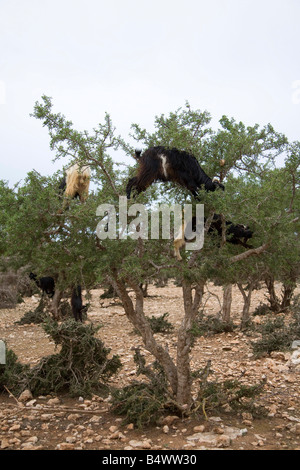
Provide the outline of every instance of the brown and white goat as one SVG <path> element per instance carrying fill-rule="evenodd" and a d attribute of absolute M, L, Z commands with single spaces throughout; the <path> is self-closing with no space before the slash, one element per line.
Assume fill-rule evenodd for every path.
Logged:
<path fill-rule="evenodd" d="M 224 190 L 224 186 L 217 181 L 211 179 L 202 169 L 194 156 L 184 151 L 179 150 L 175 148 L 170 149 L 162 146 L 148 148 L 141 156 L 141 151 L 136 150 L 135 157 L 139 162 L 139 166 L 137 175 L 129 180 L 126 188 L 127 198 L 130 199 L 131 191 L 134 187 L 139 194 L 144 191 L 155 181 L 162 181 L 164 182 L 171 181 L 189 189 L 195 198 L 198 198 L 198 190 L 203 185 L 206 191 L 214 191 L 218 187 Z"/>

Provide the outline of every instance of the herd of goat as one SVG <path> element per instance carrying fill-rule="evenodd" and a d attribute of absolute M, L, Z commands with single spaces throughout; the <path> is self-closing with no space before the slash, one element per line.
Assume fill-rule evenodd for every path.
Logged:
<path fill-rule="evenodd" d="M 211 179 L 203 170 L 194 156 L 186 152 L 174 148 L 170 149 L 162 146 L 148 148 L 144 153 L 135 150 L 135 157 L 139 164 L 136 176 L 129 180 L 126 187 L 127 198 L 130 199 L 132 190 L 135 190 L 138 194 L 145 191 L 153 182 L 159 181 L 176 183 L 190 191 L 196 200 L 200 200 L 198 192 L 203 186 L 206 191 L 214 191 L 218 188 L 225 190 L 224 185 L 215 179 Z M 79 198 L 81 202 L 85 202 L 88 196 L 90 180 L 90 166 L 80 166 L 76 163 L 66 170 L 66 174 L 60 183 L 59 190 L 64 197 L 64 207 L 66 208 L 70 199 Z M 207 233 L 217 233 L 220 238 L 223 234 L 223 226 L 225 226 L 225 236 L 228 243 L 239 244 L 247 248 L 252 247 L 247 243 L 253 234 L 249 227 L 241 224 L 234 224 L 230 221 L 224 221 L 220 214 L 214 214 Z M 82 313 L 86 308 L 82 301 L 81 285 L 72 288 L 71 302 L 72 312 L 76 321 L 82 321 Z M 33 272 L 28 276 L 35 282 L 42 292 L 52 298 L 55 292 L 55 280 L 51 277 L 44 277 L 38 278 Z M 182 231 L 183 235 L 174 238 L 174 253 L 178 260 L 182 259 L 179 251 L 188 241 L 184 235 L 187 228 L 185 224 Z M 193 232 L 197 231 L 196 220 L 193 216 L 191 223 Z"/>

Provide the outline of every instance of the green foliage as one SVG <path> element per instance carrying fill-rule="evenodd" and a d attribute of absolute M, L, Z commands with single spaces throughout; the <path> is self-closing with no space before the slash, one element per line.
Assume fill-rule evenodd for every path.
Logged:
<path fill-rule="evenodd" d="M 139 381 L 135 381 L 131 384 L 121 389 L 112 390 L 112 410 L 114 414 L 124 416 L 124 423 L 133 423 L 140 428 L 149 425 L 156 424 L 166 410 L 178 413 L 178 409 L 171 399 L 168 390 L 168 384 L 164 373 L 160 365 L 156 362 L 152 366 L 146 366 L 145 359 L 140 353 L 139 349 L 135 349 L 134 361 L 137 365 L 137 375 L 143 374 L 146 378 L 144 382 Z"/>
<path fill-rule="evenodd" d="M 207 111 L 193 110 L 189 104 L 169 114 L 155 117 L 154 132 L 149 132 L 136 124 L 132 124 L 133 136 L 139 146 L 164 145 L 192 152 L 209 176 L 217 176 L 225 185 L 225 191 L 199 192 L 207 217 L 213 213 L 222 213 L 226 220 L 249 225 L 255 234 L 250 242 L 254 248 L 266 246 L 261 255 L 239 258 L 247 249 L 238 245 L 220 242 L 219 238 L 206 233 L 204 247 L 197 253 L 184 251 L 182 263 L 173 258 L 172 240 L 99 240 L 96 233 L 98 218 L 95 211 L 100 204 L 106 203 L 117 206 L 119 195 L 124 195 L 127 179 L 136 169 L 136 165 L 129 166 L 122 172 L 113 161 L 110 152 L 122 150 L 128 155 L 132 155 L 133 148 L 117 136 L 109 115 L 91 132 L 74 130 L 72 122 L 59 113 L 54 113 L 51 98 L 43 96 L 40 103 L 35 104 L 33 115 L 48 129 L 51 149 L 56 152 L 55 159 L 62 159 L 65 167 L 77 161 L 91 167 L 95 187 L 84 204 L 71 200 L 68 210 L 63 210 L 63 202 L 58 192 L 62 171 L 47 178 L 34 171 L 30 172 L 22 185 L 10 189 L 6 182 L 0 181 L 1 210 L 0 215 L 0 255 L 7 260 L 13 268 L 27 267 L 39 276 L 52 274 L 59 289 L 66 290 L 79 283 L 87 290 L 100 283 L 109 283 L 115 276 L 126 286 L 137 285 L 162 273 L 191 283 L 206 279 L 220 285 L 263 281 L 268 273 L 276 280 L 294 285 L 299 278 L 300 254 L 299 246 L 300 218 L 299 178 L 300 142 L 288 143 L 286 138 L 269 124 L 262 127 L 257 124 L 248 126 L 224 115 L 220 121 L 220 128 L 215 132 L 209 127 L 211 117 Z M 54 326 L 50 328 L 65 355 L 60 354 L 48 357 L 34 370 L 31 381 L 36 391 L 66 389 L 72 393 L 88 393 L 97 381 L 98 369 L 93 361 L 82 363 L 84 355 L 79 354 L 84 345 L 94 359 L 94 346 L 101 359 L 107 354 L 91 339 L 93 331 L 88 336 L 80 329 L 84 326 L 71 324 L 59 333 Z M 128 204 L 143 203 L 149 210 L 153 210 L 154 202 L 161 201 L 165 203 L 188 203 L 193 200 L 188 191 L 171 183 L 152 186 Z M 163 385 L 155 396 L 154 415 L 165 406 L 167 395 Z M 142 398 L 132 405 L 142 403 L 143 410 L 148 402 L 147 394 L 156 392 L 138 385 L 134 391 Z M 275 168 L 275 157 L 286 154 L 283 168 Z M 214 320 L 211 326 L 217 331 L 224 327 Z M 202 331 L 208 331 L 208 325 L 201 324 Z M 85 364 L 87 371 L 80 372 Z M 72 356 L 72 362 L 66 362 Z"/>
<path fill-rule="evenodd" d="M 233 330 L 237 327 L 231 322 L 225 322 L 220 318 L 216 316 L 208 315 L 206 316 L 202 314 L 198 314 L 197 318 L 193 325 L 192 329 L 192 333 L 194 337 L 204 336 L 223 333 L 235 331 Z"/>
<path fill-rule="evenodd" d="M 168 312 L 167 312 L 162 315 L 157 317 L 153 316 L 147 318 L 147 321 L 149 321 L 151 328 L 153 333 L 161 333 L 163 334 L 170 333 L 174 330 L 174 326 L 167 320 L 168 315 L 169 316 Z M 139 333 L 136 330 L 135 333 Z"/>
<path fill-rule="evenodd" d="M 46 310 L 47 306 L 47 301 L 46 301 L 42 298 L 35 310 L 31 310 L 25 313 L 22 318 L 18 321 L 15 323 L 21 325 L 34 323 L 36 324 L 40 324 L 44 322 L 48 317 L 49 319 L 49 315 Z"/>
<path fill-rule="evenodd" d="M 73 396 L 89 396 L 95 393 L 100 393 L 108 379 L 117 372 L 121 365 L 119 358 L 115 355 L 109 359 L 110 349 L 105 348 L 101 340 L 95 337 L 95 335 L 99 329 L 91 325 L 83 325 L 82 323 L 69 320 L 59 324 L 51 320 L 47 320 L 43 326 L 46 333 L 50 335 L 56 345 L 60 345 L 60 352 L 56 354 L 43 358 L 30 372 L 24 380 L 27 387 L 31 390 L 34 395 L 65 392 Z"/>
<path fill-rule="evenodd" d="M 300 323 L 298 318 L 288 324 L 284 320 L 281 316 L 274 319 L 269 319 L 262 325 L 260 329 L 261 333 L 261 338 L 255 342 L 252 342 L 252 347 L 255 357 L 260 357 L 269 354 L 274 351 L 285 351 L 289 349 L 293 340 L 300 338 Z"/>
<path fill-rule="evenodd" d="M 135 382 L 121 389 L 114 390 L 113 393 L 112 410 L 114 414 L 121 416 L 125 416 L 124 421 L 126 423 L 132 423 L 140 428 L 149 425 L 156 424 L 158 420 L 161 416 L 164 410 L 165 397 L 164 396 L 159 389 L 153 389 L 151 384 Z"/>
<path fill-rule="evenodd" d="M 148 319 L 150 323 L 153 333 L 169 333 L 173 331 L 174 330 L 174 326 L 167 320 L 168 315 L 169 316 L 168 312 L 167 312 L 162 315 L 158 317 L 153 316 Z"/>
<path fill-rule="evenodd" d="M 25 377 L 29 371 L 29 366 L 23 364 L 19 362 L 17 357 L 15 353 L 10 349 L 6 349 L 6 365 L 0 365 L 0 392 L 7 391 L 11 392 L 15 395 L 19 395 L 23 390 L 23 385 L 21 379 L 24 375 Z"/>
<path fill-rule="evenodd" d="M 222 382 L 207 380 L 211 372 L 210 368 L 211 365 L 209 361 L 204 369 L 195 373 L 199 380 L 197 397 L 195 401 L 194 412 L 205 414 L 215 410 L 222 411 L 224 408 L 229 406 L 232 411 L 237 412 L 247 411 L 252 413 L 255 417 L 264 415 L 265 411 L 261 406 L 257 406 L 256 401 L 257 397 L 262 393 L 265 384 L 265 380 L 263 380 L 259 383 L 254 385 L 249 385 L 242 382 L 241 378 L 233 380 L 226 380 Z"/>
<path fill-rule="evenodd" d="M 270 309 L 269 306 L 263 303 L 260 303 L 256 308 L 253 313 L 253 316 L 261 316 L 266 315 L 270 313 Z"/>

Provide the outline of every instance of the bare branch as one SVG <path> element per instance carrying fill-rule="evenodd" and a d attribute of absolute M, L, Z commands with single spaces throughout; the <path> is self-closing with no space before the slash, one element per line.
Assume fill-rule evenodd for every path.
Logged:
<path fill-rule="evenodd" d="M 239 254 L 234 256 L 229 259 L 230 262 L 233 263 L 244 260 L 245 259 L 251 256 L 259 255 L 268 249 L 271 243 L 269 240 L 268 242 L 264 244 L 257 248 L 251 249 Z"/>

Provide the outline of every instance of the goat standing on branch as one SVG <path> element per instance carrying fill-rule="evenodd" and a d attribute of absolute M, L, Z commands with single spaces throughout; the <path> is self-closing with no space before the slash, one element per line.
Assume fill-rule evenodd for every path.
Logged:
<path fill-rule="evenodd" d="M 138 193 L 143 192 L 155 181 L 161 181 L 165 182 L 170 181 L 177 183 L 183 187 L 186 187 L 193 195 L 198 200 L 198 189 L 203 185 L 206 191 L 214 191 L 218 187 L 224 190 L 224 186 L 220 182 L 213 180 L 203 171 L 195 157 L 188 153 L 174 148 L 170 149 L 160 146 L 147 149 L 141 156 L 141 151 L 136 150 L 135 157 L 139 162 L 139 166 L 137 175 L 129 180 L 126 188 L 127 198 L 130 199 L 131 191 L 135 187 Z"/>
<path fill-rule="evenodd" d="M 253 231 L 250 230 L 248 226 L 241 224 L 234 224 L 230 221 L 225 221 L 225 230 L 226 242 L 237 245 L 241 245 L 246 248 L 254 248 L 246 242 L 253 236 Z M 198 225 L 196 221 L 196 217 L 192 217 L 192 220 L 187 224 L 183 224 L 182 229 L 182 235 L 177 235 L 174 240 L 174 255 L 178 260 L 182 260 L 180 253 L 180 249 L 185 246 L 187 242 L 191 241 L 191 234 L 196 233 L 198 229 Z M 222 236 L 222 219 L 220 214 L 214 214 L 212 221 L 208 229 L 208 233 L 212 234 L 216 231 L 221 240 Z M 186 233 L 189 233 L 187 238 Z M 204 217 L 204 223 L 206 220 Z"/>
<path fill-rule="evenodd" d="M 89 166 L 83 166 L 81 167 L 76 163 L 70 167 L 66 171 L 66 175 L 61 182 L 59 189 L 64 192 L 64 197 L 72 199 L 78 197 L 81 202 L 85 202 L 88 196 L 90 180 L 90 170 Z"/>
<path fill-rule="evenodd" d="M 51 277 L 42 277 L 38 279 L 36 274 L 32 273 L 29 274 L 29 278 L 35 282 L 38 287 L 42 290 L 42 294 L 43 296 L 45 292 L 51 299 L 54 295 L 55 291 L 55 282 L 53 278 Z"/>

